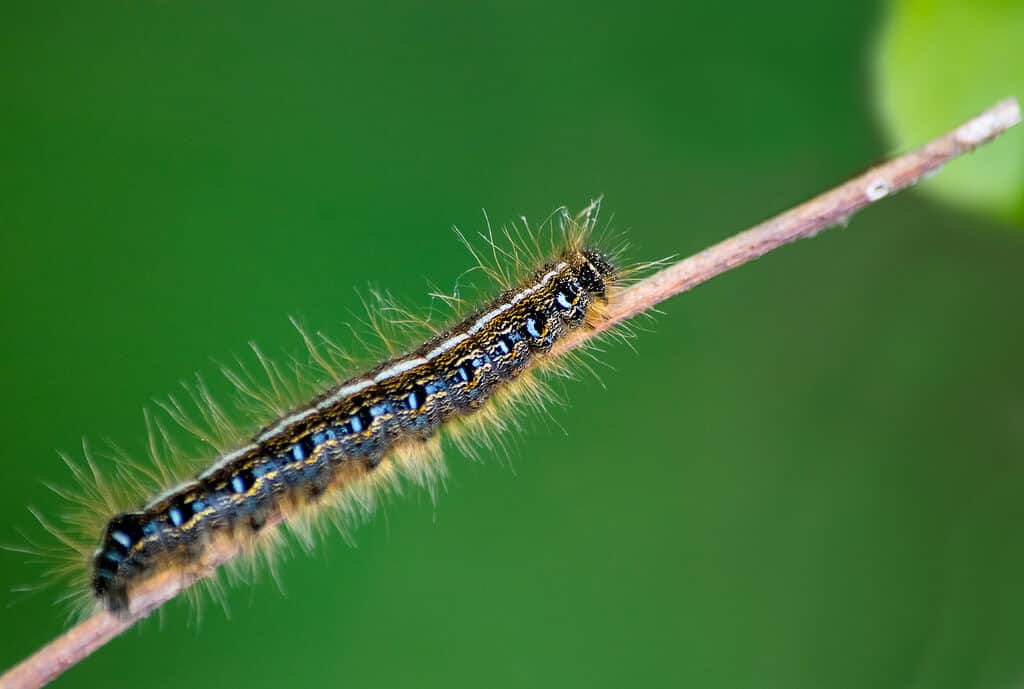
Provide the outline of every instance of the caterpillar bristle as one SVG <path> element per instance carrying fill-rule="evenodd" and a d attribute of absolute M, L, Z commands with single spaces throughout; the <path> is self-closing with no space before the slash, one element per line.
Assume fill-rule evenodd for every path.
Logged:
<path fill-rule="evenodd" d="M 412 484 L 436 500 L 446 476 L 442 438 L 464 454 L 480 459 L 510 456 L 506 445 L 526 414 L 564 403 L 549 382 L 595 374 L 594 365 L 605 365 L 592 344 L 570 353 L 554 351 L 558 342 L 576 329 L 597 327 L 618 291 L 647 267 L 628 267 L 622 260 L 627 244 L 598 223 L 600 198 L 574 216 L 561 207 L 535 229 L 526 220 L 494 230 L 488 217 L 476 243 L 455 230 L 476 263 L 471 273 L 485 277 L 490 299 L 466 299 L 466 273 L 450 294 L 432 287 L 427 315 L 402 305 L 387 291 L 372 288 L 363 299 L 362 328 L 353 328 L 353 340 L 380 357 L 359 368 L 352 356 L 326 336 L 290 319 L 302 342 L 303 355 L 279 364 L 250 343 L 253 361 L 218 366 L 236 396 L 231 409 L 219 402 L 201 375 L 181 384 L 181 391 L 154 402 L 160 413 L 144 410 L 146 460 L 140 461 L 110 442 L 103 472 L 84 441 L 81 464 L 62 453 L 76 489 L 51 488 L 70 508 L 58 528 L 36 513 L 36 519 L 61 548 L 27 548 L 52 564 L 47 579 L 75 579 L 75 603 L 88 612 L 99 605 L 115 613 L 127 613 L 138 586 L 161 577 L 175 577 L 183 586 L 203 579 L 211 596 L 226 605 L 225 582 L 250 581 L 265 570 L 280 586 L 279 565 L 286 540 L 279 523 L 307 550 L 330 530 L 350 540 L 353 529 L 372 515 L 380 501 Z M 607 334 L 629 342 L 631 331 L 618 327 Z M 184 438 L 168 429 L 170 423 L 184 431 Z"/>

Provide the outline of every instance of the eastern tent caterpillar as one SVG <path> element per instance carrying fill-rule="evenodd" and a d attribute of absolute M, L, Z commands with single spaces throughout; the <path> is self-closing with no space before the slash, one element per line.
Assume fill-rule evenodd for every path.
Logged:
<path fill-rule="evenodd" d="M 113 613 L 129 614 L 133 589 L 155 575 L 172 572 L 187 580 L 203 578 L 224 561 L 273 545 L 279 521 L 298 528 L 326 513 L 369 511 L 375 492 L 404 477 L 428 486 L 443 472 L 440 432 L 459 440 L 492 433 L 507 424 L 503 417 L 544 397 L 537 372 L 567 364 L 552 348 L 573 330 L 596 327 L 627 275 L 614 251 L 600 248 L 595 236 L 598 206 L 595 202 L 574 218 L 564 212 L 547 225 L 550 247 L 541 250 L 539 237 L 506 232 L 507 249 L 488 236 L 492 262 L 473 254 L 498 284 L 499 295 L 420 344 L 361 373 L 343 378 L 306 337 L 312 358 L 333 375 L 334 383 L 305 403 L 284 408 L 254 435 L 221 453 L 211 464 L 182 481 L 170 481 L 158 447 L 163 430 L 150 419 L 151 456 L 162 488 L 140 499 L 145 490 L 135 486 L 133 499 L 113 497 L 127 492 L 109 484 L 86 456 L 88 471 L 68 462 L 91 496 L 76 500 L 88 513 L 72 522 L 82 527 L 80 539 L 60 534 L 60 539 L 74 546 L 76 564 L 86 563 L 92 597 Z M 242 376 L 228 373 L 243 395 L 273 403 L 279 399 L 273 366 L 261 358 L 274 391 L 259 392 Z M 230 436 L 230 423 L 202 387 L 195 396 L 207 426 L 224 427 Z M 174 399 L 164 406 L 172 418 L 201 438 L 208 432 L 190 422 L 185 408 Z M 105 521 L 101 534 L 96 532 L 98 519 Z"/>

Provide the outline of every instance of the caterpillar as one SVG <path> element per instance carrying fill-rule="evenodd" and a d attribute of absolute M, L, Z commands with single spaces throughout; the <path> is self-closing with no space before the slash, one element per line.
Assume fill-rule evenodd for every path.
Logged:
<path fill-rule="evenodd" d="M 604 312 L 635 269 L 622 267 L 621 249 L 604 248 L 595 234 L 599 205 L 596 201 L 574 218 L 562 209 L 556 222 L 548 221 L 550 246 L 542 250 L 539 237 L 504 231 L 508 247 L 500 247 L 491 233 L 485 236 L 494 260 L 490 264 L 466 241 L 477 261 L 502 289 L 498 295 L 419 344 L 360 373 L 338 379 L 303 404 L 293 406 L 186 480 L 175 482 L 145 500 L 102 516 L 104 526 L 91 543 L 75 544 L 76 564 L 85 563 L 91 600 L 115 614 L 129 615 L 134 592 L 152 578 L 170 572 L 188 581 L 203 579 L 221 564 L 274 545 L 281 522 L 298 530 L 321 515 L 371 509 L 374 494 L 404 477 L 428 486 L 444 472 L 440 437 L 447 434 L 459 442 L 465 432 L 488 434 L 509 424 L 503 417 L 542 399 L 544 388 L 536 373 L 565 366 L 565 355 L 556 350 L 575 331 L 599 326 Z M 87 454 L 87 471 L 69 462 L 78 479 L 92 482 L 90 500 L 71 498 L 94 512 L 97 501 L 111 509 L 116 491 L 100 474 Z M 164 406 L 173 418 L 202 438 L 204 432 L 191 427 L 181 404 L 173 400 Z M 226 425 L 222 413 L 204 391 L 198 395 L 212 424 Z M 144 471 L 165 480 L 173 473 L 163 467 L 151 436 L 151 453 L 159 469 Z M 249 397 L 264 399 L 240 377 L 228 374 L 239 390 Z M 321 357 L 303 333 L 314 359 L 333 374 L 335 368 Z M 102 518 L 96 513 L 70 520 L 81 526 Z M 261 358 L 273 385 L 273 369 Z"/>

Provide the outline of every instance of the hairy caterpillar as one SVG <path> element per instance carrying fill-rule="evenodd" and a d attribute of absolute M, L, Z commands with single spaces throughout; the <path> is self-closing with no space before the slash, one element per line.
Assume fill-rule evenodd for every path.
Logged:
<path fill-rule="evenodd" d="M 80 544 L 62 535 L 62 541 L 75 544 L 76 566 L 85 561 L 91 598 L 113 613 L 129 614 L 134 590 L 152 578 L 169 572 L 186 580 L 202 578 L 225 561 L 273 544 L 278 521 L 299 527 L 327 511 L 359 510 L 371 503 L 374 493 L 402 476 L 427 485 L 443 470 L 439 432 L 469 430 L 488 433 L 507 424 L 502 417 L 542 395 L 535 372 L 565 363 L 553 348 L 574 330 L 599 326 L 605 309 L 631 271 L 623 269 L 616 251 L 599 248 L 595 235 L 598 206 L 596 202 L 574 218 L 563 212 L 557 222 L 548 223 L 552 244 L 545 252 L 536 236 L 524 250 L 522 235 L 506 233 L 510 248 L 500 248 L 489 235 L 495 267 L 476 257 L 501 287 L 501 294 L 401 356 L 393 357 L 356 376 L 340 378 L 307 402 L 282 412 L 248 440 L 220 454 L 214 462 L 186 480 L 166 485 L 172 473 L 158 463 L 157 475 L 166 483 L 158 493 L 126 506 L 87 456 L 88 471 L 71 464 L 79 479 L 92 482 L 92 499 L 79 502 L 91 509 L 102 503 L 111 513 L 85 515 L 77 520 L 86 533 L 102 518 L 102 531 Z M 200 393 L 207 419 L 214 425 L 226 423 L 214 402 Z M 174 401 L 164 408 L 183 425 L 190 426 L 182 407 Z M 260 398 L 241 377 L 232 378 L 243 394 Z M 333 371 L 310 344 L 311 354 L 328 370 Z"/>

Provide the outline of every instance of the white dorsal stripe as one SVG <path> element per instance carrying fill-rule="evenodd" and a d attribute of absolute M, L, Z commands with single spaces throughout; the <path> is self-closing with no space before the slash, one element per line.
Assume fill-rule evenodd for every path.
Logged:
<path fill-rule="evenodd" d="M 261 444 L 274 437 L 292 425 L 303 420 L 317 411 L 316 407 L 311 407 L 291 415 L 283 419 L 276 425 L 273 428 L 269 429 L 256 438 L 256 442 Z"/>
<path fill-rule="evenodd" d="M 536 284 L 524 289 L 512 296 L 509 300 L 482 316 L 476 321 L 463 333 L 456 335 L 441 343 L 425 355 L 428 361 L 433 359 L 479 332 L 496 317 L 512 308 L 516 304 L 542 288 L 554 277 L 569 265 L 564 262 L 560 262 L 550 271 L 544 274 Z"/>
<path fill-rule="evenodd" d="M 317 409 L 322 410 L 331 407 L 346 397 L 361 391 L 371 386 L 374 382 L 366 378 L 347 384 L 339 389 L 333 394 L 316 405 Z"/>
<path fill-rule="evenodd" d="M 379 383 L 412 369 L 423 364 L 428 363 L 428 360 L 420 357 L 415 357 L 407 359 L 401 360 L 390 367 L 377 374 L 373 380 L 375 383 Z"/>
<path fill-rule="evenodd" d="M 468 334 L 464 333 L 460 333 L 443 342 L 434 349 L 427 353 L 426 357 L 428 361 L 432 360 L 441 354 L 449 350 L 458 344 L 468 339 Z"/>
<path fill-rule="evenodd" d="M 256 442 L 261 444 L 280 434 L 292 425 L 301 421 L 319 410 L 330 408 L 345 398 L 361 391 L 375 384 L 383 383 L 419 366 L 424 365 L 478 333 L 497 317 L 542 288 L 569 265 L 560 261 L 554 268 L 546 273 L 534 284 L 521 290 L 504 303 L 479 317 L 468 329 L 443 341 L 423 356 L 415 356 L 399 360 L 375 375 L 372 379 L 364 378 L 348 383 L 312 407 L 296 413 L 282 420 L 256 438 Z"/>
<path fill-rule="evenodd" d="M 163 491 L 152 498 L 142 509 L 148 511 L 167 498 L 185 491 L 200 481 L 208 478 L 231 463 L 248 453 L 258 448 L 258 444 L 252 443 L 235 450 L 223 456 L 194 479 L 181 482 Z"/>
<path fill-rule="evenodd" d="M 149 501 L 142 509 L 148 512 L 159 503 L 169 497 L 185 490 L 196 483 L 196 481 L 186 481 L 175 485 L 158 494 Z M 208 469 L 203 475 L 210 473 Z"/>
<path fill-rule="evenodd" d="M 198 480 L 207 478 L 227 465 L 248 453 L 258 448 L 258 444 L 252 443 L 225 455 L 198 476 Z"/>

